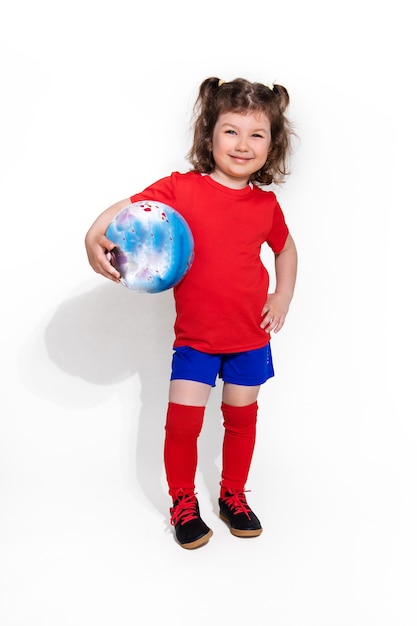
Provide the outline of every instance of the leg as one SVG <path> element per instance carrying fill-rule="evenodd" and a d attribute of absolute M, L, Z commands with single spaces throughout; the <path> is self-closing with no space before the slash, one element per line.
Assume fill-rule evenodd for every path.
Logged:
<path fill-rule="evenodd" d="M 202 428 L 205 408 L 211 388 L 208 384 L 179 379 L 170 382 L 169 401 L 165 429 L 166 430 L 164 450 L 164 460 L 170 495 L 176 500 L 179 492 L 193 493 L 195 487 L 194 482 L 197 465 L 197 440 Z"/>
<path fill-rule="evenodd" d="M 243 492 L 248 476 L 253 454 L 256 439 L 257 401 L 260 386 L 247 386 L 224 383 L 222 409 L 225 431 L 223 445 L 223 463 L 221 487 L 221 497 L 227 491 L 238 491 Z"/>
<path fill-rule="evenodd" d="M 212 387 L 208 384 L 197 382 L 191 380 L 175 379 L 176 380 L 171 380 L 169 390 L 169 401 L 174 403 L 192 406 L 206 406 Z"/>
<path fill-rule="evenodd" d="M 224 383 L 223 389 L 222 400 L 226 404 L 234 406 L 246 406 L 257 401 L 260 388 L 260 385 L 251 386 L 247 386 L 228 383 Z"/>
<path fill-rule="evenodd" d="M 197 440 L 202 427 L 205 408 L 211 388 L 208 384 L 178 379 L 170 383 L 169 399 L 165 430 L 164 459 L 169 492 L 173 500 L 173 505 L 171 509 L 171 522 L 175 527 L 177 541 L 183 547 L 187 549 L 197 548 L 205 544 L 212 537 L 212 532 L 200 517 L 199 506 L 194 492 L 195 488 L 195 476 L 197 465 Z"/>
<path fill-rule="evenodd" d="M 247 504 L 244 490 L 251 464 L 256 439 L 257 399 L 260 386 L 244 386 L 225 383 L 223 393 L 222 411 L 225 429 L 222 456 L 223 463 L 220 495 L 219 502 L 221 518 L 229 524 L 232 534 L 241 537 L 250 537 L 257 536 L 263 531 L 259 520 Z"/>

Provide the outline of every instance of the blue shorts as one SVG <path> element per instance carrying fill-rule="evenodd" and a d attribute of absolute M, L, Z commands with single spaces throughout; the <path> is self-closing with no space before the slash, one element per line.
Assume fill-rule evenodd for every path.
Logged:
<path fill-rule="evenodd" d="M 205 383 L 214 387 L 217 376 L 227 383 L 248 386 L 259 386 L 274 376 L 274 372 L 270 343 L 261 348 L 243 352 L 227 354 L 210 354 L 198 351 L 189 347 L 176 347 L 173 355 L 171 380 L 182 379 Z"/>

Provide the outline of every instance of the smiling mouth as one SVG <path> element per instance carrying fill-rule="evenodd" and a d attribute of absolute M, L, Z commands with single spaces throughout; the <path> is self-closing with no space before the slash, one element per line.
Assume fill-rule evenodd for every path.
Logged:
<path fill-rule="evenodd" d="M 249 157 L 235 156 L 237 155 L 230 155 L 233 160 L 241 161 L 246 162 L 251 160 L 251 158 Z"/>

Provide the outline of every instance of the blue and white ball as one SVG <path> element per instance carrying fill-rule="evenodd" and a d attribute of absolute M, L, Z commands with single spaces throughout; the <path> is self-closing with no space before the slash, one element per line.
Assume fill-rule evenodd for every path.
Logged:
<path fill-rule="evenodd" d="M 111 261 L 121 274 L 121 283 L 128 288 L 139 292 L 156 293 L 170 289 L 182 280 L 191 267 L 194 257 L 194 241 L 190 228 L 181 214 L 166 204 L 154 201 L 140 201 L 127 206 L 117 213 L 106 230 L 106 237 L 118 246 L 110 252 Z"/>

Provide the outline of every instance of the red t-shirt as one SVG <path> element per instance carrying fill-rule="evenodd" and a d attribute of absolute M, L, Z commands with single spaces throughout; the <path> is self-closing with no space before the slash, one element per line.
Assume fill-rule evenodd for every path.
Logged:
<path fill-rule="evenodd" d="M 220 184 L 207 175 L 190 172 L 183 174 L 176 172 L 158 181 L 140 193 L 132 196 L 130 201 L 151 200 L 167 204 L 183 215 L 190 227 L 194 240 L 194 260 L 190 270 L 174 289 L 176 312 L 174 347 L 188 346 L 207 353 L 230 353 L 247 351 L 265 346 L 270 341 L 270 335 L 260 328 L 262 309 L 266 301 L 269 285 L 269 275 L 260 258 L 261 246 L 265 241 L 276 254 L 282 250 L 288 235 L 288 228 L 274 193 L 249 185 L 243 189 L 231 189 Z"/>

